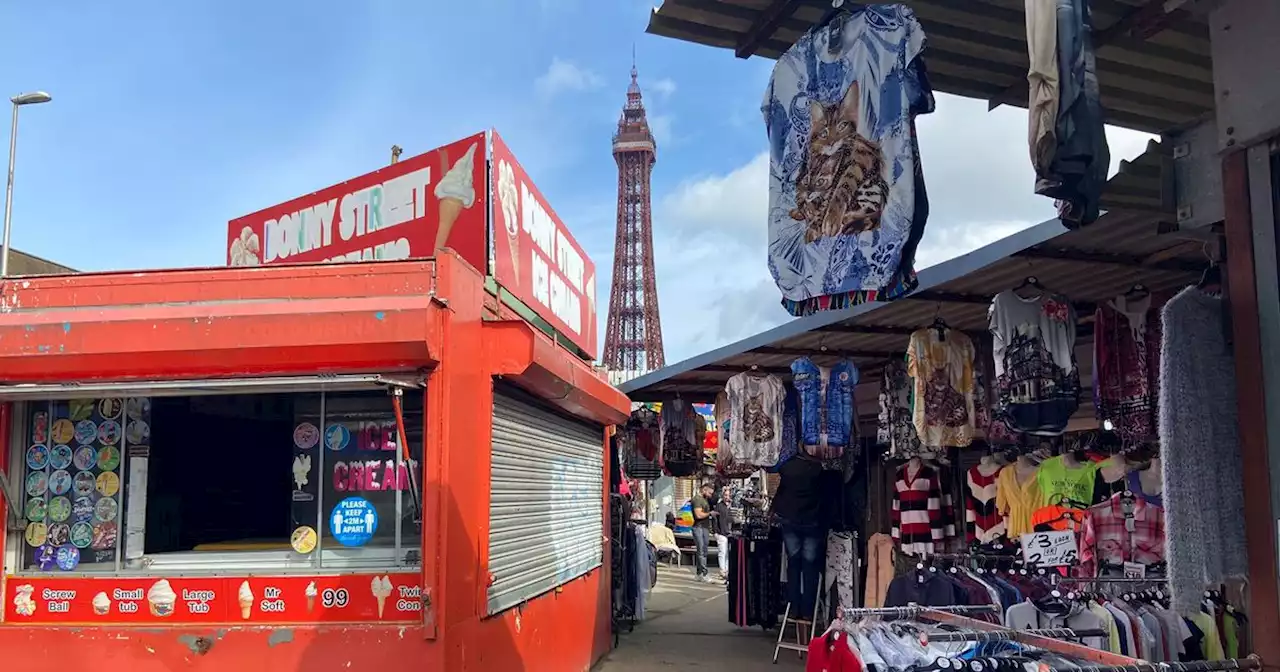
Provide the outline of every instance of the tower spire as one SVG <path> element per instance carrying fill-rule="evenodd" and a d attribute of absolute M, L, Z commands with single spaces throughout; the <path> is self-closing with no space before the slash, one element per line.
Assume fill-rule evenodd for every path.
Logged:
<path fill-rule="evenodd" d="M 612 284 L 606 333 L 603 363 L 611 371 L 611 382 L 618 384 L 665 365 L 654 268 L 650 186 L 652 169 L 656 161 L 656 146 L 647 119 L 641 96 L 633 43 L 633 59 L 627 97 L 611 144 L 618 169 L 617 223 Z"/>

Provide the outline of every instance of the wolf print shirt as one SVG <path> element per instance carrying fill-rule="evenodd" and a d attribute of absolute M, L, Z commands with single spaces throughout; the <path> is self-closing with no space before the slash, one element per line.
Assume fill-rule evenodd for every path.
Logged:
<path fill-rule="evenodd" d="M 838 18 L 803 35 L 776 64 L 762 106 L 770 144 L 769 269 L 783 295 L 783 305 L 796 316 L 869 301 L 894 299 L 915 288 L 914 258 L 928 210 L 914 127 L 914 115 L 933 112 L 934 102 L 923 65 L 924 33 L 910 8 L 897 4 L 853 7 L 842 21 Z"/>

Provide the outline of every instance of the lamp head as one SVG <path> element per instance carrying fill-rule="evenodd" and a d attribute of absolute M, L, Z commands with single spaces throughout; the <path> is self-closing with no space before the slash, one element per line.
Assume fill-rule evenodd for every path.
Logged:
<path fill-rule="evenodd" d="M 42 91 L 33 92 L 21 94 L 11 97 L 11 102 L 15 105 L 25 105 L 45 103 L 52 101 L 51 95 Z"/>

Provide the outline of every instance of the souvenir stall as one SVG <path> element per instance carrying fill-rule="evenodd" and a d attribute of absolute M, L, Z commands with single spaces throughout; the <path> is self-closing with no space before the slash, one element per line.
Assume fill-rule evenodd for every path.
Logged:
<path fill-rule="evenodd" d="M 14 666 L 90 666 L 108 670 L 173 668 L 264 670 L 344 667 L 351 670 L 490 669 L 574 659 L 584 668 L 609 650 L 608 623 L 609 563 L 599 542 L 609 502 L 604 427 L 626 420 L 627 400 L 584 363 L 484 291 L 484 276 L 450 251 L 432 260 L 43 277 L 3 283 L 0 348 L 5 380 L 0 389 L 0 477 L 7 534 L 0 538 L 4 567 L 0 649 Z M 525 569 L 524 581 L 563 569 L 576 579 L 521 598 L 517 609 L 488 609 L 484 596 L 510 599 L 509 574 L 499 553 L 485 552 L 503 500 L 490 497 L 513 472 L 500 446 L 508 431 L 541 436 L 556 453 L 522 469 L 520 479 L 554 504 L 547 516 L 561 516 L 566 502 L 598 501 L 594 557 L 574 559 L 556 533 L 524 543 L 544 559 Z M 533 484 L 568 459 L 578 465 L 581 488 Z M 553 638 L 521 636 L 523 630 L 558 634 Z"/>

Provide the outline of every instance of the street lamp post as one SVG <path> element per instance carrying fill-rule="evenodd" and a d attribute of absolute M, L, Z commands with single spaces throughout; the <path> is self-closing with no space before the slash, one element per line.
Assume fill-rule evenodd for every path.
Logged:
<path fill-rule="evenodd" d="M 18 118 L 19 106 L 51 102 L 51 96 L 47 93 L 38 91 L 15 96 L 10 99 L 13 105 L 9 152 L 2 239 L 0 239 L 0 278 L 8 277 L 8 273 L 12 206 Z"/>

